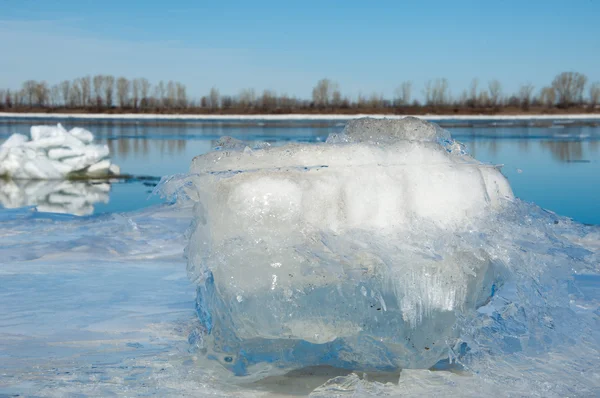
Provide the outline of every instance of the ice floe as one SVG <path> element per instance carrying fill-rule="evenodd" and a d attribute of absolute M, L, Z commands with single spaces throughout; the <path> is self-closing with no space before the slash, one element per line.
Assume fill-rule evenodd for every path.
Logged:
<path fill-rule="evenodd" d="M 30 137 L 20 134 L 12 134 L 0 147 L 0 176 L 4 178 L 17 179 L 32 179 L 43 180 L 77 178 L 95 178 L 121 174 L 118 166 L 111 164 L 109 158 L 109 148 L 105 145 L 94 144 L 94 137 L 92 133 L 82 128 L 76 127 L 68 131 L 60 124 L 56 126 L 31 126 Z"/>

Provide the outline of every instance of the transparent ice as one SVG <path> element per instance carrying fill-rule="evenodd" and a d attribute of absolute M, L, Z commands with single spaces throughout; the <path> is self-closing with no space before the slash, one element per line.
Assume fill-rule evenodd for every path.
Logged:
<path fill-rule="evenodd" d="M 441 128 L 411 117 L 398 121 L 364 119 L 350 122 L 342 134 L 330 137 L 324 144 L 300 144 L 254 149 L 238 144 L 195 158 L 186 184 L 187 195 L 195 201 L 195 223 L 188 248 L 188 269 L 197 287 L 197 312 L 203 328 L 202 343 L 207 358 L 220 363 L 232 375 L 251 380 L 309 366 L 329 366 L 357 371 L 388 372 L 403 369 L 426 369 L 457 361 L 466 362 L 482 354 L 473 349 L 483 335 L 491 345 L 484 354 L 543 350 L 555 340 L 568 341 L 569 332 L 558 327 L 546 302 L 560 299 L 569 313 L 569 290 L 553 287 L 545 291 L 535 287 L 546 275 L 542 270 L 550 266 L 549 278 L 572 278 L 573 273 L 596 272 L 597 252 L 567 242 L 558 250 L 555 233 L 562 234 L 563 222 L 514 199 L 510 186 L 497 167 L 477 162 Z M 559 250 L 568 251 L 566 262 Z"/>

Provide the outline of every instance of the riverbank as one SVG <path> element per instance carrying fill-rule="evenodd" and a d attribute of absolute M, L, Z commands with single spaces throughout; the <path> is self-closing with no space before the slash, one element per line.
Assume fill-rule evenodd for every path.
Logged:
<path fill-rule="evenodd" d="M 283 121 L 290 120 L 306 120 L 310 121 L 329 120 L 338 120 L 345 121 L 365 117 L 399 119 L 409 116 L 435 121 L 440 120 L 466 120 L 483 121 L 496 120 L 503 121 L 526 120 L 577 120 L 600 121 L 600 113 L 560 114 L 514 114 L 510 115 L 504 114 L 491 115 L 483 114 L 463 115 L 449 114 L 445 115 L 437 114 L 409 115 L 361 113 L 355 114 L 235 114 L 152 114 L 130 113 L 117 114 L 103 113 L 42 113 L 0 112 L 0 119 L 83 119 L 106 120 L 187 120 L 192 121 L 197 120 L 204 121 L 263 120 Z"/>

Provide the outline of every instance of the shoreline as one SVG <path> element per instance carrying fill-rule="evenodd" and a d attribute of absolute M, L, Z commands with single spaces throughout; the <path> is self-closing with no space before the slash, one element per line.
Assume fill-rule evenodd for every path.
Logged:
<path fill-rule="evenodd" d="M 439 115 L 435 114 L 413 115 L 383 114 L 370 114 L 366 113 L 352 114 L 134 114 L 74 113 L 16 113 L 0 112 L 0 119 L 63 119 L 96 120 L 137 120 L 152 121 L 156 120 L 173 121 L 345 121 L 367 117 L 375 118 L 400 119 L 411 116 L 426 120 L 435 121 L 443 120 L 448 121 L 530 121 L 575 120 L 600 121 L 600 114 L 596 113 L 570 114 L 549 114 L 487 115 L 483 114 L 465 115 Z"/>

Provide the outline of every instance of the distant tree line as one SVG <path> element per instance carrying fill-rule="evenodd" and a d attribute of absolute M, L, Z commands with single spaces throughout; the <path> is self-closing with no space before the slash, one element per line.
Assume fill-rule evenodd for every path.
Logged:
<path fill-rule="evenodd" d="M 351 98 L 342 94 L 338 84 L 329 79 L 322 79 L 313 87 L 311 99 L 301 99 L 267 89 L 258 94 L 254 89 L 243 89 L 236 95 L 222 95 L 214 86 L 208 94 L 198 99 L 188 97 L 185 85 L 179 82 L 163 81 L 153 85 L 145 78 L 130 79 L 108 75 L 85 76 L 51 85 L 44 81 L 29 80 L 23 83 L 20 90 L 0 89 L 0 111 L 60 111 L 144 113 L 299 113 L 303 112 L 342 113 L 363 112 L 386 113 L 411 113 L 416 114 L 428 112 L 463 113 L 544 112 L 566 110 L 581 111 L 597 111 L 600 100 L 600 82 L 588 84 L 587 76 L 577 72 L 563 72 L 556 76 L 550 85 L 536 89 L 532 84 L 522 84 L 517 93 L 505 94 L 498 79 L 482 84 L 476 79 L 458 96 L 452 95 L 447 78 L 428 80 L 422 90 L 422 102 L 414 97 L 412 81 L 404 81 L 395 89 L 393 98 L 389 99 L 378 93 Z"/>

